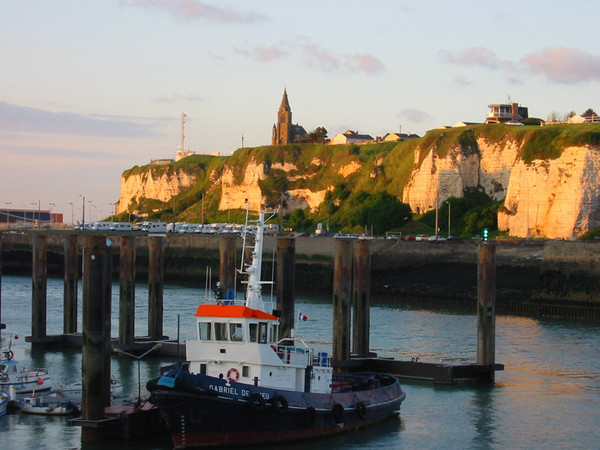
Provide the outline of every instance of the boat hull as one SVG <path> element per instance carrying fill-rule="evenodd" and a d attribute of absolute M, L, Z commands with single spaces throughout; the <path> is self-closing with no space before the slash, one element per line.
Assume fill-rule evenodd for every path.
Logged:
<path fill-rule="evenodd" d="M 158 407 L 176 448 L 246 444 L 272 443 L 311 438 L 346 432 L 370 425 L 383 420 L 398 412 L 405 395 L 396 380 L 385 386 L 367 390 L 321 394 L 268 389 L 249 385 L 221 380 L 205 376 L 188 374 L 185 381 L 176 383 L 171 387 L 161 385 L 159 380 L 151 381 L 148 386 L 152 393 L 151 399 Z"/>

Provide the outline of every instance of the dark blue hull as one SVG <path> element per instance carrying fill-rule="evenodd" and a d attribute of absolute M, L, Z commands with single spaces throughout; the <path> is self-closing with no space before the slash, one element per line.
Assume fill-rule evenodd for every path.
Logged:
<path fill-rule="evenodd" d="M 308 393 L 269 389 L 183 372 L 174 373 L 148 382 L 148 388 L 152 392 L 151 401 L 157 405 L 171 435 L 174 445 L 178 448 L 204 446 L 269 443 L 310 438 L 349 431 L 384 420 L 398 411 L 405 396 L 396 378 L 371 374 L 347 376 L 344 380 L 336 379 L 335 383 L 340 391 L 329 394 Z M 374 387 L 360 390 L 370 385 Z"/>

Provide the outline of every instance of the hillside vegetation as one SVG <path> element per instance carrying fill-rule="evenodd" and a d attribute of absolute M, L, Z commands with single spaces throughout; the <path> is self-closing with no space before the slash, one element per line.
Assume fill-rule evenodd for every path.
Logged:
<path fill-rule="evenodd" d="M 168 165 L 134 167 L 123 173 L 124 178 L 137 174 L 151 176 L 182 171 L 195 174 L 198 180 L 195 185 L 165 203 L 152 199 L 138 198 L 128 208 L 129 212 L 147 214 L 150 219 L 173 220 L 195 222 L 243 221 L 243 210 L 218 211 L 221 194 L 220 176 L 226 166 L 234 175 L 234 183 L 242 183 L 248 164 L 262 164 L 266 177 L 258 183 L 263 196 L 269 206 L 279 205 L 283 192 L 298 189 L 307 189 L 313 192 L 328 190 L 324 203 L 312 210 L 297 210 L 285 218 L 286 224 L 300 230 L 313 230 L 317 222 L 329 222 L 331 230 L 359 231 L 366 226 L 373 226 L 376 233 L 399 229 L 413 218 L 410 209 L 399 201 L 413 169 L 419 167 L 428 153 L 435 151 L 440 158 L 446 156 L 450 149 L 459 146 L 464 154 L 479 153 L 478 139 L 501 146 L 508 141 L 518 144 L 521 159 L 528 163 L 536 159 L 552 160 L 560 156 L 564 148 L 571 146 L 600 145 L 600 124 L 567 124 L 540 127 L 534 126 L 480 125 L 459 128 L 431 130 L 422 138 L 400 142 L 359 145 L 296 144 L 238 149 L 231 157 L 215 157 L 204 155 L 193 155 Z M 501 205 L 475 189 L 467 194 L 468 201 L 452 198 L 452 223 L 456 225 L 456 230 L 468 234 L 484 225 L 493 229 L 495 225 L 494 216 Z M 431 227 L 431 213 L 421 219 Z M 440 212 L 442 229 L 446 220 Z"/>

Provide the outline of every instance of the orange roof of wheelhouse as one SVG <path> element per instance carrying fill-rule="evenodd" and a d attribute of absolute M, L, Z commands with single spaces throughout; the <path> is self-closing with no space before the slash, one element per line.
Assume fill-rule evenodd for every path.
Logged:
<path fill-rule="evenodd" d="M 221 317 L 244 318 L 250 318 L 272 320 L 277 320 L 276 317 L 268 313 L 241 305 L 199 305 L 197 310 L 194 316 L 199 317 Z"/>

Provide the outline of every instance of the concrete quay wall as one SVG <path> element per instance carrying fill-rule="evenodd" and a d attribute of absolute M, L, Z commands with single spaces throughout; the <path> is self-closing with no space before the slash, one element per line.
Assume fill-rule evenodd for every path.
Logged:
<path fill-rule="evenodd" d="M 535 300 L 600 303 L 600 242 L 498 240 L 497 245 L 497 293 L 499 301 L 520 302 Z M 410 242 L 386 240 L 374 240 L 369 243 L 372 254 L 372 292 L 377 297 L 402 295 L 460 298 L 476 298 L 478 241 L 446 242 Z M 215 277 L 219 275 L 219 235 L 169 235 L 165 239 L 165 282 L 204 286 L 208 266 Z M 296 285 L 304 292 L 330 293 L 332 287 L 335 238 L 296 238 Z M 14 273 L 31 274 L 31 248 L 32 232 L 18 233 L 3 233 L 3 268 L 5 274 Z M 48 273 L 53 276 L 62 276 L 65 232 L 48 232 Z M 140 233 L 136 238 L 136 276 L 139 282 L 147 280 L 148 248 L 148 236 Z M 276 237 L 267 236 L 265 240 L 264 271 L 271 273 L 272 256 L 276 250 Z M 106 235 L 111 242 L 115 275 L 118 275 L 119 235 Z M 236 265 L 239 266 L 242 239 L 237 237 Z"/>

